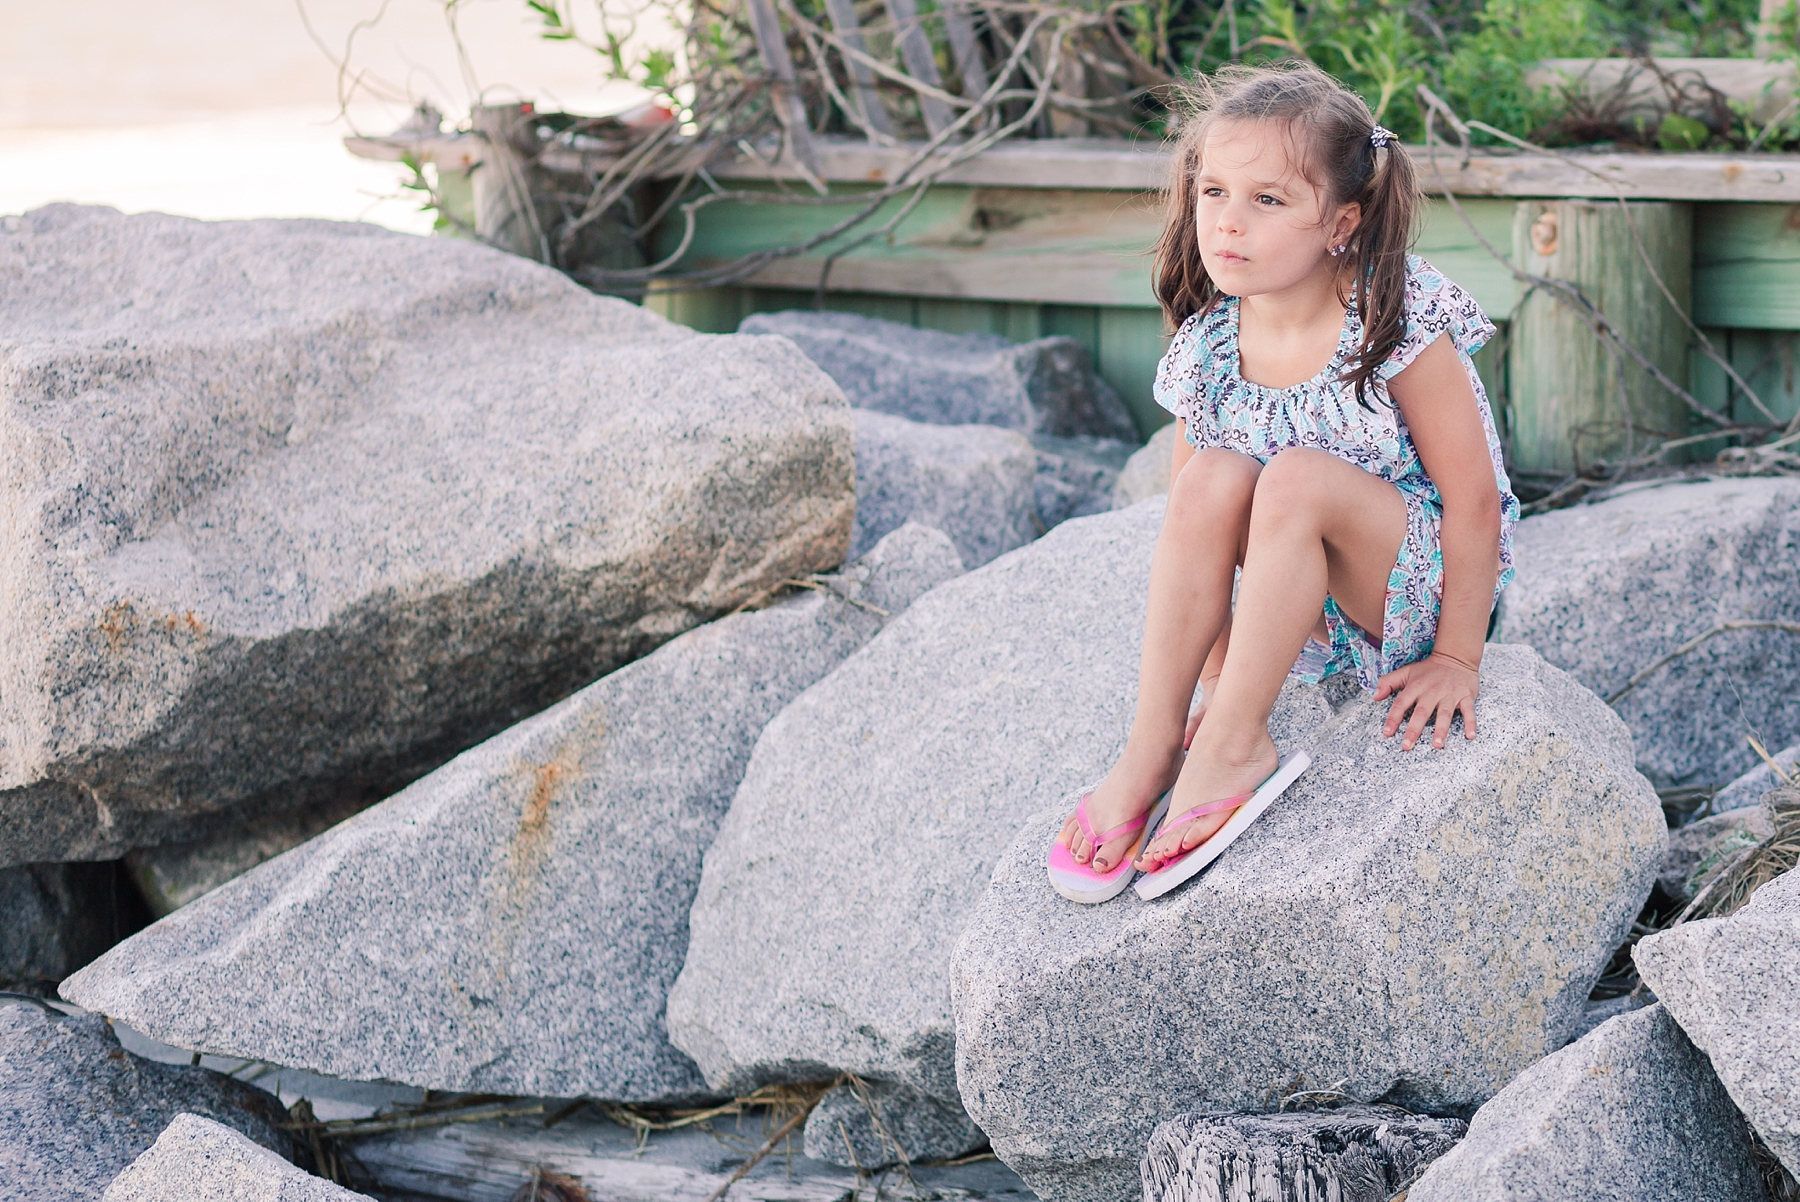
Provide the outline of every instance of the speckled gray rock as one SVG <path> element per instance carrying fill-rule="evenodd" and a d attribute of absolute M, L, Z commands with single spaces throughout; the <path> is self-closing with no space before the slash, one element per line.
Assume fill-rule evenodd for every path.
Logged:
<path fill-rule="evenodd" d="M 1730 862 L 1734 855 L 1750 848 L 1774 833 L 1774 826 L 1769 814 L 1759 806 L 1716 814 L 1671 831 L 1668 851 L 1657 881 L 1658 888 L 1670 899 L 1684 904 L 1691 900 L 1712 874 Z"/>
<path fill-rule="evenodd" d="M 131 885 L 121 880 L 115 863 L 38 863 L 0 869 L 0 989 L 36 989 L 59 980 L 104 952 L 133 928 L 126 925 Z"/>
<path fill-rule="evenodd" d="M 1393 1108 L 1353 1105 L 1326 1112 L 1258 1114 L 1240 1113 L 1186 1114 L 1162 1122 L 1152 1134 L 1141 1168 L 1144 1202 L 1324 1202 L 1386 1202 L 1461 1139 L 1467 1125 L 1456 1119 L 1414 1115 Z"/>
<path fill-rule="evenodd" d="M 1744 908 L 1727 917 L 1691 922 L 1640 940 L 1633 953 L 1640 974 L 1688 1037 L 1705 1053 L 1733 1102 L 1791 1174 L 1800 1176 L 1800 870 L 1792 870 L 1758 888 Z"/>
<path fill-rule="evenodd" d="M 808 1118 L 803 1135 L 806 1157 L 848 1167 L 867 1169 L 886 1167 L 906 1161 L 910 1163 L 961 1158 L 986 1144 L 986 1137 L 957 1104 L 948 1105 L 910 1087 L 884 1082 L 865 1082 L 860 1089 L 854 1084 L 839 1085 L 827 1092 Z"/>
<path fill-rule="evenodd" d="M 700 859 L 731 799 L 761 728 L 792 698 L 874 634 L 881 618 L 836 596 L 809 591 L 763 611 L 731 616 L 689 633 L 463 755 L 396 796 L 177 911 L 63 983 L 63 995 L 174 1045 L 360 1079 L 382 1079 L 438 1089 L 644 1101 L 697 1095 L 706 1085 L 664 1035 L 663 1000 L 682 963 Z M 942 533 L 907 525 L 829 585 L 868 606 L 898 612 L 923 590 L 961 569 Z"/>
<path fill-rule="evenodd" d="M 289 1117 L 272 1095 L 208 1069 L 158 1064 L 124 1051 L 100 1016 L 52 1016 L 33 1006 L 0 1004 L 0 1185 L 7 1202 L 71 1202 L 100 1198 L 108 1183 L 149 1147 L 178 1113 L 194 1113 L 224 1124 L 266 1148 L 288 1155 L 292 1143 L 280 1126 Z"/>
<path fill-rule="evenodd" d="M 709 851 L 693 911 L 688 959 L 668 1004 L 670 1036 L 720 1090 L 738 1092 L 766 1082 L 820 1080 L 847 1069 L 866 1079 L 902 1083 L 957 1106 L 949 965 L 951 949 L 994 864 L 1025 816 L 1101 777 L 1123 746 L 1132 712 L 1149 563 L 1162 515 L 1160 504 L 1068 522 L 1036 542 L 930 592 L 837 670 L 804 693 L 765 730 L 720 834 Z M 1280 708 L 1281 738 L 1324 719 L 1321 689 L 1287 693 Z"/>
<path fill-rule="evenodd" d="M 1117 478 L 1138 444 L 1114 439 L 1086 438 L 1059 438 L 1047 435 L 1034 435 L 1032 441 L 1038 452 L 1038 466 L 1034 497 L 1040 525 L 1047 530 L 1071 519 L 1112 510 Z"/>
<path fill-rule="evenodd" d="M 196 1114 L 179 1114 L 148 1149 L 115 1178 L 101 1196 L 103 1202 L 341 1202 L 374 1201 L 300 1169 L 232 1129 Z"/>
<path fill-rule="evenodd" d="M 356 800 L 267 815 L 204 839 L 134 850 L 122 862 L 155 917 L 163 917 L 267 860 L 307 841 L 368 806 L 368 802 Z"/>
<path fill-rule="evenodd" d="M 1255 1110 L 1299 1080 L 1429 1113 L 1456 1113 L 1487 1099 L 1527 1065 L 1558 1046 L 1580 1019 L 1590 988 L 1641 907 L 1663 858 L 1667 831 L 1655 793 L 1632 766 L 1630 733 L 1600 700 L 1525 646 L 1490 645 L 1483 660 L 1479 739 L 1452 737 L 1446 750 L 1406 753 L 1379 732 L 1387 706 L 1357 695 L 1313 746 L 1313 767 L 1194 884 L 1148 904 L 1129 894 L 1102 907 L 1079 907 L 1056 896 L 1045 876 L 1042 856 L 1073 799 L 1067 796 L 1032 816 L 1005 855 L 957 947 L 954 963 L 958 1076 L 965 1105 L 1003 1158 L 1046 1200 L 1126 1199 L 1134 1192 L 1143 1143 L 1160 1118 L 1183 1111 Z"/>
<path fill-rule="evenodd" d="M 986 424 L 1063 437 L 1092 436 L 1136 441 L 1137 435 L 1128 411 L 1111 387 L 1095 373 L 1088 350 L 1071 338 L 1053 337 L 1018 344 L 988 333 L 952 334 L 839 312 L 788 311 L 751 315 L 740 324 L 739 333 L 785 335 L 839 383 L 852 405 L 936 424 Z"/>
<path fill-rule="evenodd" d="M 1134 453 L 1120 472 L 1114 489 L 1114 508 L 1126 508 L 1154 496 L 1168 494 L 1170 487 L 1173 449 L 1179 435 L 1177 424 L 1170 422 L 1156 431 L 1145 445 Z"/>
<path fill-rule="evenodd" d="M 892 530 L 910 520 L 948 533 L 966 567 L 974 568 L 1034 539 L 1040 532 L 1033 499 L 1038 456 L 1028 439 L 1015 431 L 980 425 L 951 426 L 933 425 L 870 410 L 855 411 L 857 500 L 851 555 L 859 555 Z"/>
<path fill-rule="evenodd" d="M 388 793 L 471 745 L 774 584 L 843 563 L 854 510 L 853 423 L 839 389 L 784 340 L 698 336 L 636 306 L 588 293 L 557 272 L 479 245 L 322 221 L 209 222 L 55 205 L 10 221 L 0 236 L 0 427 L 7 447 L 4 636 L 0 640 L 0 863 L 117 857 L 133 847 L 199 838 L 265 813 Z"/>
<path fill-rule="evenodd" d="M 1712 807 L 1715 812 L 1724 812 L 1757 805 L 1765 793 L 1780 785 L 1769 765 L 1758 758 L 1756 765 L 1741 776 L 1733 780 L 1713 798 Z M 1800 778 L 1800 742 L 1772 753 L 1772 758 L 1792 778 Z"/>
<path fill-rule="evenodd" d="M 1740 619 L 1800 620 L 1800 480 L 1737 479 L 1647 487 L 1600 503 L 1541 514 L 1519 523 L 1514 541 L 1519 574 L 1504 593 L 1501 639 L 1529 644 L 1604 697 L 1621 687 L 1631 676 L 1722 621 Z M 1659 786 L 1728 782 L 1758 762 L 1743 740 L 1747 731 L 1761 731 L 1774 747 L 1800 736 L 1800 638 L 1777 630 L 1722 633 L 1658 671 L 1619 701 L 1617 709 L 1633 732 L 1639 768 Z"/>
<path fill-rule="evenodd" d="M 1463 1142 L 1433 1164 L 1407 1194 L 1407 1202 L 1748 1202 L 1763 1202 L 1765 1195 L 1746 1128 L 1706 1060 L 1659 1005 L 1611 1019 L 1579 1041 L 1530 1067 L 1476 1113 Z"/>

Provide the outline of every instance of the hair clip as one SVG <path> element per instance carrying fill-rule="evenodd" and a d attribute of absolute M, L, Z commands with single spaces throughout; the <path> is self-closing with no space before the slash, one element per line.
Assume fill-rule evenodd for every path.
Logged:
<path fill-rule="evenodd" d="M 1386 147 L 1396 140 L 1396 136 L 1389 130 L 1377 124 L 1372 129 L 1369 139 L 1372 147 L 1376 149 L 1381 149 Z"/>

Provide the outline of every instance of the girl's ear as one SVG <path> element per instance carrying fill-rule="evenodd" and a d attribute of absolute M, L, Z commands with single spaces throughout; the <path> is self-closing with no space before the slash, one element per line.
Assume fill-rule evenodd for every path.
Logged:
<path fill-rule="evenodd" d="M 1359 202 L 1351 202 L 1339 207 L 1337 214 L 1331 226 L 1329 245 L 1335 247 L 1347 245 L 1362 222 L 1362 210 Z"/>

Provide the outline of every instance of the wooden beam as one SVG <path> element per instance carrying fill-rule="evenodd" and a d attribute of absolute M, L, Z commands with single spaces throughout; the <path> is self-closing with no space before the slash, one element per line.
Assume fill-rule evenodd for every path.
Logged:
<path fill-rule="evenodd" d="M 1425 190 L 1468 196 L 1557 199 L 1608 199 L 1616 188 L 1629 199 L 1800 203 L 1800 155 L 1684 153 L 1475 154 L 1464 167 L 1453 150 L 1439 149 L 1435 163 L 1423 148 L 1411 147 Z M 1065 190 L 1152 191 L 1164 186 L 1171 158 L 1159 145 L 1132 144 L 1121 139 L 1012 139 L 945 173 L 940 183 Z M 819 178 L 831 182 L 885 184 L 918 152 L 918 143 L 879 148 L 860 138 L 832 137 L 814 139 Z M 345 139 L 354 155 L 397 161 L 409 153 L 420 163 L 447 156 L 458 169 L 468 167 L 471 155 L 465 135 Z M 692 154 L 720 179 L 803 179 L 789 164 L 767 164 L 727 148 L 695 145 Z M 547 170 L 574 172 L 605 167 L 610 155 L 549 146 L 539 160 Z M 676 164 L 670 174 L 681 174 L 687 164 Z"/>

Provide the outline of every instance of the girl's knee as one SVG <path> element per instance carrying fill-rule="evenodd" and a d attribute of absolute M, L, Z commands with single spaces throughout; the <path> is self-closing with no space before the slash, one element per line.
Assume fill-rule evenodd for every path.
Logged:
<path fill-rule="evenodd" d="M 1327 493 L 1321 460 L 1331 460 L 1329 453 L 1309 448 L 1290 448 L 1277 453 L 1256 477 L 1255 500 L 1259 506 L 1272 501 L 1277 508 L 1289 509 L 1319 500 Z"/>
<path fill-rule="evenodd" d="M 1247 511 L 1254 493 L 1261 465 L 1253 458 L 1236 452 L 1210 447 L 1196 453 L 1172 483 L 1168 504 L 1170 513 L 1178 519 L 1189 516 L 1216 519 L 1222 511 L 1238 510 Z"/>

